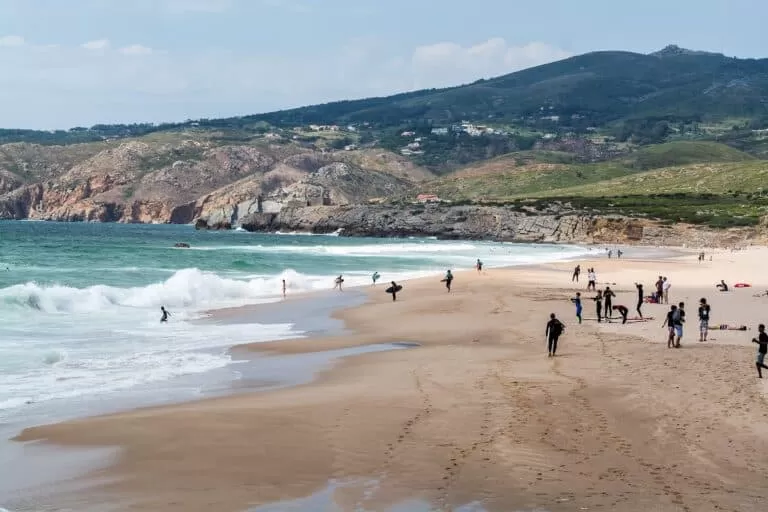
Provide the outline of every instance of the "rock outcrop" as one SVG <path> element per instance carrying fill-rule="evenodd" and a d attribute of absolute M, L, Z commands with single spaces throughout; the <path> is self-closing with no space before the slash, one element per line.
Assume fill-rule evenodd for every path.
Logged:
<path fill-rule="evenodd" d="M 201 226 L 228 228 L 244 216 L 259 211 L 277 211 L 285 204 L 346 204 L 364 202 L 371 198 L 406 193 L 419 181 L 431 177 L 430 173 L 393 154 L 379 150 L 320 152 L 294 144 L 276 144 L 261 142 L 247 145 L 229 144 L 196 135 L 184 133 L 157 139 L 149 138 L 135 140 L 47 147 L 28 144 L 11 144 L 0 146 L 0 218 L 69 221 L 164 223 L 189 223 L 201 220 Z M 260 195 L 264 198 L 260 208 L 257 199 Z"/>
<path fill-rule="evenodd" d="M 278 213 L 254 213 L 243 219 L 241 225 L 245 230 L 257 232 L 287 232 L 338 233 L 344 236 L 400 237 L 409 236 L 433 236 L 443 239 L 469 239 L 525 242 L 592 243 L 624 243 L 660 246 L 665 245 L 715 246 L 740 244 L 759 235 L 754 228 L 724 231 L 709 230 L 685 224 L 667 225 L 648 220 L 587 215 L 565 208 L 555 213 L 537 213 L 504 207 L 417 205 L 400 206 L 360 205 L 356 206 L 322 206 L 285 208 Z"/>

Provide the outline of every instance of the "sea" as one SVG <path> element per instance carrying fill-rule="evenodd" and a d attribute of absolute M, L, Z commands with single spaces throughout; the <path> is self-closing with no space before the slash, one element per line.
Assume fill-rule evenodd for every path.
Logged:
<path fill-rule="evenodd" d="M 327 235 L 283 234 L 256 234 L 243 231 L 198 231 L 187 225 L 158 225 L 0 221 L 0 425 L 7 424 L 44 405 L 54 405 L 57 410 L 75 410 L 77 404 L 97 401 L 105 404 L 123 392 L 162 383 L 169 383 L 236 364 L 229 350 L 235 344 L 301 337 L 305 335 L 294 322 L 262 323 L 228 323 L 204 321 L 212 309 L 282 301 L 282 280 L 287 281 L 287 295 L 333 289 L 335 276 L 343 275 L 345 288 L 371 284 L 371 273 L 379 272 L 383 283 L 439 274 L 452 270 L 471 269 L 479 257 L 487 268 L 562 260 L 585 254 L 588 249 L 565 245 L 542 245 L 426 239 L 355 238 Z M 162 305 L 172 314 L 167 323 L 160 323 Z M 189 248 L 173 247 L 178 242 L 189 244 Z"/>

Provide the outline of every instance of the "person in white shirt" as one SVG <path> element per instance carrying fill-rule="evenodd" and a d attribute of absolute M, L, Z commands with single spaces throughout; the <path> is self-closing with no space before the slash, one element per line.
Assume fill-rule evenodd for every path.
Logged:
<path fill-rule="evenodd" d="M 664 304 L 668 304 L 669 302 L 669 289 L 671 288 L 671 284 L 667 278 L 668 277 L 663 277 L 663 282 L 662 286 L 663 294 Z"/>
<path fill-rule="evenodd" d="M 596 290 L 596 274 L 592 268 L 591 267 L 588 271 L 588 285 L 587 290 L 592 290 L 592 291 Z"/>

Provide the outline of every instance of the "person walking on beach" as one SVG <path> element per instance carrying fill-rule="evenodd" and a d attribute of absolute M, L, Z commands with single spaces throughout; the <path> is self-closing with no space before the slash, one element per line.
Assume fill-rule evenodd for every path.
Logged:
<path fill-rule="evenodd" d="M 675 348 L 680 348 L 681 344 L 681 339 L 683 335 L 683 326 L 685 319 L 684 303 L 680 302 L 678 306 L 675 315 L 674 313 L 672 318 L 673 322 L 673 326 L 676 337 L 674 345 Z"/>
<path fill-rule="evenodd" d="M 758 350 L 756 362 L 756 367 L 758 372 L 758 376 L 762 379 L 762 369 L 768 369 L 764 362 L 766 354 L 768 351 L 768 334 L 765 333 L 765 324 L 759 324 L 758 329 L 759 334 L 757 338 L 753 338 L 752 342 L 758 344 Z"/>
<path fill-rule="evenodd" d="M 618 248 L 617 253 L 617 258 L 620 259 L 621 259 L 621 258 L 623 254 L 623 253 L 620 248 L 619 250 Z"/>
<path fill-rule="evenodd" d="M 339 275 L 335 280 L 334 289 L 338 288 L 340 292 L 343 291 L 342 286 L 343 280 L 344 282 L 343 275 Z"/>
<path fill-rule="evenodd" d="M 579 278 L 581 270 L 581 269 L 580 265 L 577 265 L 574 270 L 572 277 L 572 282 L 579 282 Z"/>
<path fill-rule="evenodd" d="M 286 282 L 284 278 L 282 281 L 282 295 L 285 300 L 286 297 Z"/>
<path fill-rule="evenodd" d="M 160 322 L 163 323 L 167 322 L 169 317 L 172 315 L 163 307 L 165 306 L 161 306 L 162 317 L 161 318 Z"/>
<path fill-rule="evenodd" d="M 627 323 L 628 315 L 628 309 L 626 306 L 622 305 L 615 305 L 617 306 L 612 306 L 612 310 L 618 311 L 622 318 L 622 324 L 626 324 Z"/>
<path fill-rule="evenodd" d="M 700 333 L 700 342 L 704 342 L 707 341 L 708 329 L 708 324 L 709 322 L 711 309 L 709 304 L 707 304 L 706 298 L 700 298 L 700 304 L 698 310 L 699 323 Z"/>
<path fill-rule="evenodd" d="M 671 284 L 667 277 L 663 277 L 662 290 L 663 294 L 664 304 L 668 304 L 669 298 L 669 291 L 671 287 Z"/>
<path fill-rule="evenodd" d="M 616 297 L 615 293 L 611 290 L 610 286 L 606 286 L 605 291 L 604 289 L 603 295 L 605 307 L 604 317 L 608 318 L 612 318 L 612 298 Z"/>
<path fill-rule="evenodd" d="M 668 330 L 667 338 L 667 342 L 668 348 L 673 348 L 674 344 L 675 330 L 674 328 L 675 318 L 677 314 L 677 306 L 673 304 L 668 312 L 662 325 L 663 329 L 665 326 Z"/>
<path fill-rule="evenodd" d="M 638 291 L 638 300 L 636 310 L 640 318 L 643 319 L 643 317 L 641 309 L 644 302 L 644 291 L 643 284 L 639 283 L 634 283 Z"/>
<path fill-rule="evenodd" d="M 483 265 L 482 261 L 478 258 L 476 264 L 476 268 L 479 275 L 482 271 Z"/>
<path fill-rule="evenodd" d="M 581 296 L 580 292 L 577 292 L 575 297 L 570 299 L 573 304 L 574 302 L 576 309 L 576 316 L 578 320 L 578 323 L 581 324 L 582 322 L 582 307 Z"/>
<path fill-rule="evenodd" d="M 565 325 L 557 319 L 555 314 L 551 313 L 550 319 L 546 325 L 545 336 L 547 338 L 548 350 L 548 357 L 554 357 L 556 353 L 558 340 L 565 328 Z"/>
<path fill-rule="evenodd" d="M 377 282 L 380 277 L 380 275 L 379 273 L 375 271 L 372 275 L 372 286 L 375 286 Z"/>
<path fill-rule="evenodd" d="M 392 295 L 392 300 L 395 301 L 396 301 L 396 297 L 398 289 L 398 286 L 396 282 L 395 281 L 391 281 Z"/>
<path fill-rule="evenodd" d="M 598 290 L 596 296 L 592 299 L 595 301 L 596 305 L 597 322 L 600 323 L 602 322 L 602 318 L 603 306 L 602 302 L 603 298 L 602 291 Z"/>
<path fill-rule="evenodd" d="M 447 290 L 450 294 L 451 290 L 451 284 L 454 278 L 453 274 L 452 274 L 451 270 L 447 270 L 446 274 L 443 280 L 445 282 Z"/>

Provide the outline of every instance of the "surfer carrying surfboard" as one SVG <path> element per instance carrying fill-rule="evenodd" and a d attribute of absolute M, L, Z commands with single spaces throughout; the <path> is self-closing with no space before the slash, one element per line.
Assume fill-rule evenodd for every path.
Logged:
<path fill-rule="evenodd" d="M 453 274 L 452 274 L 451 270 L 447 270 L 447 271 L 444 278 L 441 282 L 445 282 L 448 293 L 449 292 L 451 291 L 451 284 L 454 278 Z"/>
<path fill-rule="evenodd" d="M 339 275 L 335 280 L 334 288 L 335 290 L 338 286 L 339 291 L 343 291 L 342 287 L 342 283 L 344 282 L 343 276 L 341 275 Z"/>
<path fill-rule="evenodd" d="M 391 293 L 392 295 L 392 300 L 396 302 L 396 296 L 398 292 L 402 290 L 402 285 L 398 285 L 395 281 L 391 281 L 391 286 L 386 289 L 385 292 L 387 293 Z"/>

